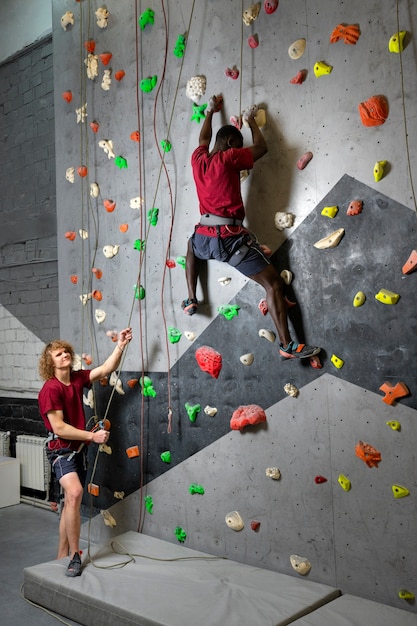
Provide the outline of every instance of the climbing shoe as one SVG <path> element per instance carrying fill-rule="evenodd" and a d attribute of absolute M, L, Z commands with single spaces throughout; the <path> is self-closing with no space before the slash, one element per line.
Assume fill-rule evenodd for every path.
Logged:
<path fill-rule="evenodd" d="M 80 553 L 76 552 L 70 562 L 66 571 L 66 576 L 70 577 L 74 577 L 82 575 L 81 574 L 81 562 Z"/>
<path fill-rule="evenodd" d="M 190 316 L 196 313 L 197 311 L 198 305 L 198 301 L 195 299 L 187 299 L 187 300 L 182 301 L 181 306 L 185 314 Z"/>
<path fill-rule="evenodd" d="M 321 349 L 320 347 L 312 346 L 307 345 L 302 343 L 298 343 L 294 341 L 290 341 L 287 347 L 281 345 L 279 351 L 281 356 L 287 359 L 298 358 L 309 358 L 319 353 Z"/>

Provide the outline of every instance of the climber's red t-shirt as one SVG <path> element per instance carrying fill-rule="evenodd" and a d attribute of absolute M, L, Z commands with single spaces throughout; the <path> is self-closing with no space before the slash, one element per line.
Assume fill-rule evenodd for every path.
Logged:
<path fill-rule="evenodd" d="M 241 194 L 240 179 L 240 171 L 252 168 L 254 163 L 252 151 L 248 148 L 233 148 L 223 151 L 219 151 L 209 157 L 209 146 L 201 145 L 192 153 L 191 162 L 199 204 L 200 214 L 210 213 L 224 217 L 228 217 L 243 220 L 245 216 L 245 211 Z M 213 227 L 199 226 L 198 233 L 217 237 L 217 232 Z"/>
<path fill-rule="evenodd" d="M 91 388 L 90 375 L 90 370 L 80 370 L 75 372 L 71 372 L 69 385 L 65 385 L 55 377 L 46 381 L 39 393 L 38 400 L 40 412 L 46 427 L 49 432 L 53 432 L 47 416 L 48 411 L 62 410 L 65 422 L 81 430 L 85 430 L 85 417 L 83 403 L 83 388 Z M 54 449 L 69 448 L 77 450 L 80 444 L 80 441 L 70 441 L 59 438 L 49 442 L 49 448 Z"/>

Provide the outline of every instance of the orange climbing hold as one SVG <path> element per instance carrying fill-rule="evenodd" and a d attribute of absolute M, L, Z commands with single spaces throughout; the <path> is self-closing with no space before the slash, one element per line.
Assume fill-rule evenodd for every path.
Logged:
<path fill-rule="evenodd" d="M 93 266 L 92 271 L 97 279 L 99 280 L 101 279 L 103 274 L 102 270 L 94 267 Z"/>
<path fill-rule="evenodd" d="M 72 98 L 72 92 L 70 91 L 66 91 L 62 93 L 62 97 L 67 103 L 71 102 Z"/>
<path fill-rule="evenodd" d="M 411 253 L 408 259 L 402 268 L 402 273 L 404 274 L 408 274 L 414 271 L 417 267 L 417 251 L 415 248 Z"/>
<path fill-rule="evenodd" d="M 88 486 L 88 493 L 94 496 L 98 496 L 99 494 L 99 486 L 93 483 L 89 483 Z"/>
<path fill-rule="evenodd" d="M 394 387 L 390 382 L 386 382 L 379 388 L 384 394 L 385 392 L 385 397 L 381 399 L 389 405 L 393 405 L 398 399 L 409 395 L 409 390 L 405 383 L 399 381 Z"/>
<path fill-rule="evenodd" d="M 88 53 L 93 54 L 95 50 L 95 45 L 96 45 L 94 40 L 89 40 L 84 42 L 84 47 L 87 51 Z"/>
<path fill-rule="evenodd" d="M 94 133 L 97 133 L 99 129 L 99 123 L 95 121 L 91 121 L 93 122 L 90 122 L 90 127 Z"/>
<path fill-rule="evenodd" d="M 114 78 L 118 81 L 120 81 L 124 78 L 125 74 L 125 71 L 123 70 L 119 70 L 114 74 Z"/>
<path fill-rule="evenodd" d="M 208 346 L 202 346 L 196 350 L 195 356 L 198 364 L 201 370 L 208 373 L 213 377 L 217 379 L 219 375 L 222 368 L 222 355 L 212 348 Z"/>
<path fill-rule="evenodd" d="M 371 127 L 382 125 L 388 117 L 388 102 L 384 95 L 377 95 L 371 97 L 367 100 L 359 104 L 358 108 L 361 119 L 364 126 Z"/>
<path fill-rule="evenodd" d="M 99 57 L 102 63 L 107 66 L 110 61 L 112 57 L 112 53 L 103 53 L 99 55 Z"/>
<path fill-rule="evenodd" d="M 230 421 L 230 428 L 233 430 L 241 430 L 249 425 L 255 425 L 266 421 L 266 415 L 264 410 L 259 406 L 255 404 L 250 404 L 252 405 L 241 406 L 237 408 L 234 412 Z"/>
<path fill-rule="evenodd" d="M 363 201 L 361 200 L 352 200 L 349 205 L 347 211 L 347 215 L 351 216 L 360 214 L 362 212 L 363 206 Z"/>
<path fill-rule="evenodd" d="M 330 39 L 330 43 L 335 43 L 342 39 L 345 44 L 355 45 L 357 42 L 360 35 L 360 28 L 356 25 L 351 25 L 339 24 L 332 31 Z"/>
<path fill-rule="evenodd" d="M 381 457 L 381 453 L 375 448 L 369 444 L 362 441 L 359 441 L 355 448 L 355 452 L 357 456 L 361 459 L 370 467 L 378 467 L 378 463 L 382 460 Z"/>
<path fill-rule="evenodd" d="M 127 384 L 129 388 L 134 388 L 138 385 L 139 379 L 135 378 L 134 378 L 127 380 Z"/>
<path fill-rule="evenodd" d="M 72 275 L 71 274 L 70 279 L 73 284 L 77 284 L 78 282 L 78 276 L 76 275 Z"/>
<path fill-rule="evenodd" d="M 88 170 L 88 169 L 86 166 L 82 165 L 77 168 L 78 175 L 83 178 L 87 176 Z"/>
<path fill-rule="evenodd" d="M 120 224 L 119 228 L 120 232 L 124 233 L 127 232 L 129 227 L 127 223 L 122 223 L 124 224 Z"/>
<path fill-rule="evenodd" d="M 65 233 L 65 237 L 69 240 L 72 241 L 74 241 L 76 237 L 76 232 L 72 231 L 68 231 Z"/>
<path fill-rule="evenodd" d="M 139 142 L 140 140 L 140 135 L 139 131 L 133 131 L 130 135 L 130 139 L 134 141 Z"/>
<path fill-rule="evenodd" d="M 137 446 L 133 446 L 126 449 L 126 453 L 129 459 L 130 458 L 134 458 L 140 456 L 139 447 Z"/>
<path fill-rule="evenodd" d="M 106 200 L 103 200 L 103 204 L 107 212 L 112 212 L 115 210 L 116 204 L 113 200 L 108 199 L 104 199 Z"/>
<path fill-rule="evenodd" d="M 290 79 L 290 83 L 293 84 L 302 84 L 305 80 L 307 76 L 307 70 L 303 69 L 299 71 L 298 72 L 295 76 Z"/>
<path fill-rule="evenodd" d="M 92 296 L 95 300 L 100 301 L 102 300 L 102 294 L 99 290 L 95 290 L 92 292 Z"/>

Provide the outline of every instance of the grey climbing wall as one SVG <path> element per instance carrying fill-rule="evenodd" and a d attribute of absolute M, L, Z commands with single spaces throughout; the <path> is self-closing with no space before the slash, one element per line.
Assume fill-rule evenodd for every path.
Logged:
<path fill-rule="evenodd" d="M 113 455 L 101 457 L 93 481 L 101 486 L 94 508 L 112 508 L 118 527 L 136 528 L 175 541 L 175 525 L 185 527 L 189 545 L 290 573 L 289 553 L 298 553 L 312 560 L 311 579 L 335 583 L 344 590 L 415 610 L 398 599 L 398 589 L 414 586 L 415 567 L 406 550 L 416 549 L 409 521 L 415 514 L 413 432 L 415 401 L 413 371 L 413 293 L 416 275 L 403 276 L 400 269 L 415 246 L 415 209 L 408 165 L 414 158 L 415 121 L 410 110 L 417 86 L 400 78 L 414 76 L 416 60 L 410 37 L 416 20 L 414 7 L 399 7 L 400 28 L 409 32 L 402 58 L 388 51 L 388 40 L 397 29 L 395 2 L 347 3 L 318 1 L 313 6 L 298 0 L 268 16 L 262 7 L 258 18 L 250 27 L 242 26 L 242 12 L 233 1 L 150 3 L 155 18 L 142 29 L 136 23 L 150 5 L 108 2 L 108 28 L 98 28 L 92 3 L 54 2 L 54 32 L 60 312 L 61 334 L 73 341 L 79 353 L 91 353 L 96 364 L 113 348 L 108 333 L 132 323 L 135 336 L 121 368 L 123 395 L 98 385 L 96 414 L 110 413 Z M 215 124 L 219 125 L 255 101 L 268 111 L 264 133 L 270 149 L 243 185 L 249 225 L 274 252 L 273 261 L 279 269 L 290 269 L 294 276 L 290 291 L 298 306 L 291 310 L 294 332 L 323 347 L 323 367 L 320 371 L 300 362 L 281 362 L 275 345 L 259 336 L 259 329 L 271 329 L 271 320 L 257 309 L 263 291 L 231 269 L 214 262 L 206 268 L 200 287 L 199 314 L 186 319 L 179 306 L 186 293 L 181 259 L 198 214 L 189 161 L 200 131 L 185 91 L 188 79 L 203 74 L 208 84 L 200 105 L 213 93 L 224 93 L 225 107 Z M 267 424 L 241 433 L 229 433 L 229 419 L 238 405 L 256 403 L 267 411 Z M 358 103 L 376 94 L 385 94 L 389 103 L 389 118 L 381 127 L 364 128 L 358 113 Z M 217 380 L 198 368 L 194 350 L 207 344 L 222 354 L 223 367 Z M 379 388 L 385 381 L 407 383 L 411 394 L 392 407 L 383 402 Z M 328 42 L 337 23 L 359 24 L 360 36 L 355 45 Z M 359 439 L 374 445 L 383 455 L 379 467 L 368 468 L 354 453 Z M 94 40 L 99 74 L 93 81 L 86 77 L 84 42 Z M 345 234 L 337 248 L 319 251 L 312 244 L 342 226 Z M 224 523 L 225 514 L 236 509 L 245 517 L 245 531 L 235 535 Z M 297 62 L 288 58 L 288 47 L 298 38 L 306 38 L 306 52 Z M 283 232 L 274 227 L 275 212 L 292 213 L 295 225 Z M 381 304 L 374 298 L 381 288 L 401 295 L 396 305 Z M 138 378 L 150 376 L 157 397 L 142 397 Z M 240 306 L 237 317 L 226 321 L 217 307 L 230 303 Z M 265 466 L 280 466 L 283 481 L 273 482 L 265 477 Z M 319 59 L 333 68 L 330 74 L 316 78 L 312 68 Z M 184 58 L 172 54 L 179 34 L 188 39 Z M 296 161 L 309 149 L 315 155 L 304 171 L 297 170 Z M 345 215 L 350 200 L 363 199 L 361 215 Z M 409 487 L 409 497 L 393 499 L 392 483 Z M 288 398 L 282 389 L 288 381 L 300 388 L 300 398 Z M 384 178 L 374 181 L 374 164 L 387 160 Z M 190 482 L 204 484 L 205 496 L 187 494 Z M 306 82 L 296 86 L 289 81 L 300 69 L 307 69 Z M 152 517 L 144 510 L 143 498 L 146 492 L 155 499 Z M 195 422 L 190 422 L 184 404 L 202 407 Z M 346 493 L 337 482 L 340 472 L 351 479 L 352 490 Z M 321 215 L 322 208 L 335 204 L 340 210 L 334 219 Z M 360 290 L 367 294 L 364 306 L 353 308 L 353 296 Z M 105 68 L 112 70 L 110 90 L 101 88 Z M 158 225 L 149 225 L 148 210 L 159 207 Z M 60 17 L 73 11 L 74 23 L 63 30 Z M 253 351 L 254 364 L 244 367 L 238 357 Z M 138 444 L 141 456 L 129 460 L 125 449 Z M 241 70 L 237 82 L 225 76 L 227 66 Z M 115 156 L 106 154 L 98 142 L 111 140 Z M 250 34 L 259 36 L 259 47 L 253 50 L 246 42 Z M 88 117 L 77 122 L 76 110 L 86 104 Z M 384 528 L 399 529 L 395 547 Z M 145 288 L 145 299 L 135 299 L 135 283 Z M 392 431 L 385 421 L 400 420 L 402 431 Z M 340 370 L 330 361 L 333 353 L 346 363 Z M 96 537 L 105 534 L 100 516 L 95 522 Z M 160 453 L 171 450 L 172 464 L 162 463 Z M 156 83 L 151 92 L 138 89 L 139 82 Z M 410 154 L 404 137 L 404 114 L 408 122 Z M 182 336 L 176 344 L 169 340 L 171 327 Z M 104 66 L 99 54 L 113 53 L 109 66 Z M 65 180 L 68 167 L 75 167 L 74 183 Z M 163 139 L 170 139 L 172 151 L 160 152 Z M 90 184 L 99 184 L 100 196 L 91 198 Z M 206 404 L 219 409 L 214 417 L 204 414 Z M 119 505 L 113 491 L 131 494 Z M 258 533 L 250 530 L 251 519 L 262 521 Z M 85 179 L 76 174 L 80 165 L 89 168 Z M 114 212 L 106 211 L 104 200 L 116 202 Z M 126 158 L 127 168 L 118 169 L 116 157 Z M 315 485 L 316 474 L 327 476 L 327 483 Z M 102 253 L 106 245 L 116 252 L 112 259 Z M 224 287 L 217 280 L 227 275 L 233 280 Z M 95 310 L 105 311 L 105 320 L 98 323 Z M 130 138 L 139 129 L 140 143 Z M 71 103 L 61 96 L 71 90 Z M 91 268 L 102 270 L 100 281 Z M 96 134 L 89 125 L 98 122 Z"/>

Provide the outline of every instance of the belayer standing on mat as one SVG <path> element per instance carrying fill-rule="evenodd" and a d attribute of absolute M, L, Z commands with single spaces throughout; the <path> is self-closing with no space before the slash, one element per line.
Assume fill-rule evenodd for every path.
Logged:
<path fill-rule="evenodd" d="M 85 430 L 85 417 L 83 405 L 83 388 L 90 388 L 93 383 L 107 376 L 119 366 L 124 347 L 132 340 L 132 330 L 128 328 L 119 333 L 118 342 L 111 354 L 102 365 L 90 370 L 73 371 L 74 350 L 70 344 L 61 340 L 52 341 L 43 350 L 39 363 L 39 371 L 41 378 L 45 381 L 38 398 L 40 413 L 50 434 L 50 439 L 47 450 L 47 455 L 53 470 L 64 492 L 64 504 L 60 520 L 58 558 L 71 557 L 66 573 L 67 576 L 73 577 L 81 575 L 81 560 L 79 550 L 79 543 L 81 527 L 81 518 L 80 509 L 87 472 L 86 453 L 88 444 L 92 442 L 98 444 L 106 443 L 110 433 L 104 429 L 89 431 Z"/>
<path fill-rule="evenodd" d="M 199 137 L 199 145 L 192 155 L 191 162 L 200 208 L 200 221 L 188 242 L 186 261 L 186 276 L 189 298 L 181 303 L 185 314 L 192 315 L 197 312 L 198 306 L 196 291 L 200 260 L 214 259 L 229 263 L 246 276 L 257 282 L 265 289 L 268 309 L 276 327 L 280 342 L 280 354 L 285 358 L 309 358 L 319 353 L 321 348 L 298 343 L 291 339 L 288 325 L 286 304 L 284 298 L 284 282 L 266 255 L 266 248 L 258 243 L 253 235 L 242 225 L 245 215 L 240 185 L 240 171 L 252 169 L 254 162 L 262 157 L 268 150 L 266 141 L 255 120 L 258 107 L 249 107 L 243 117 L 251 129 L 253 145 L 243 148 L 243 135 L 234 125 L 223 126 L 217 133 L 212 151 L 209 147 L 212 137 L 212 120 L 214 113 L 220 112 L 223 102 L 222 95 L 211 97 L 206 111 L 206 115 Z"/>

